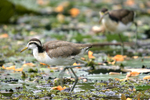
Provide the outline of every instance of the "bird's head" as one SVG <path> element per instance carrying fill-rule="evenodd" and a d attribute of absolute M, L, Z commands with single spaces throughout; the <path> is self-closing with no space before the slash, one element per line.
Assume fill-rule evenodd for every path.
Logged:
<path fill-rule="evenodd" d="M 42 44 L 40 40 L 36 38 L 32 38 L 28 43 L 26 47 L 20 51 L 22 52 L 27 49 L 33 49 L 38 47 L 42 47 Z"/>
<path fill-rule="evenodd" d="M 108 14 L 108 9 L 106 8 L 102 8 L 99 13 L 100 15 L 100 17 L 99 24 L 101 21 L 104 17 L 104 16 Z"/>

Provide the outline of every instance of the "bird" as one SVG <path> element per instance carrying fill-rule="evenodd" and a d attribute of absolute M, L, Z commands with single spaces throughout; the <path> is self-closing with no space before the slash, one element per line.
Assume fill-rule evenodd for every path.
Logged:
<path fill-rule="evenodd" d="M 57 40 L 51 41 L 45 42 L 47 43 L 42 44 L 40 40 L 36 38 L 32 38 L 27 44 L 27 46 L 19 52 L 22 52 L 27 49 L 31 49 L 33 51 L 33 55 L 36 60 L 37 58 L 37 61 L 50 65 L 63 65 L 65 66 L 61 72 L 60 71 L 59 76 L 61 81 L 61 85 L 63 84 L 62 81 L 63 75 L 66 69 L 70 70 L 73 74 L 75 79 L 75 81 L 71 89 L 70 88 L 70 92 L 74 90 L 75 86 L 76 85 L 78 81 L 78 77 L 77 76 L 72 68 L 77 67 L 83 67 L 87 65 L 88 64 L 84 61 L 80 60 L 81 57 L 88 52 L 89 48 L 93 47 L 90 45 L 75 43 L 70 42 L 66 41 Z M 84 63 L 79 65 L 73 66 L 73 63 L 78 62 L 76 61 Z"/>
<path fill-rule="evenodd" d="M 106 8 L 102 8 L 99 13 L 100 16 L 99 23 L 102 23 L 102 26 L 104 26 L 105 30 L 110 32 L 114 32 L 118 33 L 119 37 L 121 41 L 121 45 L 122 47 L 121 52 L 122 56 L 124 52 L 124 44 L 122 39 L 120 33 L 121 32 L 125 31 L 130 28 L 132 24 L 134 24 L 136 28 L 136 44 L 135 49 L 137 49 L 137 24 L 134 20 L 136 13 L 134 11 L 125 9 L 121 9 L 108 11 L 108 9 Z"/>

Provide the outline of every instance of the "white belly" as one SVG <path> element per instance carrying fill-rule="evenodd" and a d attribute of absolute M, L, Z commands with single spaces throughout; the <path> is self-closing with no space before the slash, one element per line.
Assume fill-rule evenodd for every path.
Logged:
<path fill-rule="evenodd" d="M 117 29 L 119 32 L 124 31 L 128 29 L 129 29 L 132 24 L 131 22 L 127 24 L 126 25 L 121 22 L 119 22 Z"/>
<path fill-rule="evenodd" d="M 132 22 L 128 23 L 129 24 L 124 24 L 121 22 L 118 23 L 114 21 L 107 19 L 102 19 L 102 23 L 106 29 L 107 31 L 114 32 L 121 32 L 126 30 L 129 29 L 132 24 Z"/>
<path fill-rule="evenodd" d="M 60 57 L 56 58 L 50 58 L 47 54 L 46 52 L 40 54 L 39 52 L 38 54 L 34 53 L 33 54 L 36 59 L 40 62 L 50 65 L 71 65 L 76 62 L 75 60 L 70 57 L 64 58 Z"/>

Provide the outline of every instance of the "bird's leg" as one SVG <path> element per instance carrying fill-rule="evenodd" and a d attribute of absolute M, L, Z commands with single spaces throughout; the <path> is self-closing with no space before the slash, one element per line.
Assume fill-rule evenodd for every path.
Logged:
<path fill-rule="evenodd" d="M 84 64 L 72 66 L 69 66 L 66 68 L 70 69 L 74 76 L 75 80 L 75 82 L 74 82 L 72 87 L 70 91 L 70 92 L 73 91 L 78 81 L 78 76 L 77 76 L 72 68 L 77 67 L 83 67 L 87 65 L 87 62 L 77 59 L 73 58 L 74 59 L 77 61 L 84 63 Z"/>
<path fill-rule="evenodd" d="M 78 81 L 78 77 L 77 76 L 71 67 L 70 69 L 75 77 L 75 81 L 70 91 L 70 92 L 73 91 Z"/>
<path fill-rule="evenodd" d="M 135 33 L 135 39 L 136 37 L 135 43 L 136 41 L 135 48 L 136 53 L 137 51 L 138 42 L 137 44 L 138 35 L 138 31 L 137 33 L 138 26 L 136 22 L 134 22 L 135 28 L 136 26 Z"/>
<path fill-rule="evenodd" d="M 74 58 L 71 59 L 73 59 L 84 64 L 85 67 L 87 65 L 87 61 L 86 63 L 85 61 Z"/>
<path fill-rule="evenodd" d="M 122 38 L 119 32 L 119 37 L 121 41 L 121 47 L 122 45 L 121 51 L 121 55 L 125 54 L 124 53 L 124 43 Z"/>
<path fill-rule="evenodd" d="M 68 67 L 68 71 L 71 77 L 72 79 L 73 77 L 70 70 L 69 69 Z"/>
<path fill-rule="evenodd" d="M 72 68 L 77 67 L 83 67 L 87 65 L 88 64 L 84 61 L 75 59 L 75 58 L 72 59 L 74 59 L 77 61 L 79 61 L 83 63 L 84 63 L 84 64 L 72 66 L 68 66 L 64 67 L 64 69 L 59 73 L 60 81 L 61 86 L 63 86 L 63 79 L 62 81 L 64 73 L 66 69 L 70 69 L 70 70 L 73 74 L 75 78 L 75 81 L 70 91 L 70 92 L 73 91 L 78 81 L 78 77 L 77 76 L 73 70 Z"/>
<path fill-rule="evenodd" d="M 77 76 L 73 70 L 72 68 L 77 67 L 84 67 L 85 65 L 86 64 L 82 64 L 80 65 L 70 66 L 66 66 L 60 73 L 59 75 L 61 75 L 60 78 L 62 79 L 63 75 L 62 73 L 64 73 L 66 69 L 70 69 L 73 74 L 75 78 L 75 81 L 70 91 L 70 92 L 73 91 L 78 81 L 78 77 Z M 62 80 L 59 80 L 61 81 L 61 85 L 62 84 Z"/>
<path fill-rule="evenodd" d="M 60 81 L 60 85 L 63 86 L 63 78 L 65 70 L 69 68 L 68 67 L 64 67 L 66 68 L 62 68 L 64 69 L 60 72 L 58 78 L 59 76 Z"/>

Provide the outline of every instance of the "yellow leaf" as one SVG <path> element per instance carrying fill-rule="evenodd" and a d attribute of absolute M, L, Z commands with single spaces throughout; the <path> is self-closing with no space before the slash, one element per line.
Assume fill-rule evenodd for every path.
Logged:
<path fill-rule="evenodd" d="M 4 69 L 10 70 L 14 70 L 15 68 L 15 66 L 9 66 L 11 67 L 7 67 Z"/>
<path fill-rule="evenodd" d="M 63 12 L 64 8 L 61 4 L 59 7 L 58 5 L 55 9 L 55 11 L 61 13 L 59 12 Z"/>
<path fill-rule="evenodd" d="M 109 72 L 109 75 L 120 75 L 120 73 L 116 72 Z"/>
<path fill-rule="evenodd" d="M 1 34 L 0 37 L 1 38 L 8 38 L 9 37 L 7 33 L 3 33 L 5 34 Z"/>
<path fill-rule="evenodd" d="M 150 79 L 150 75 L 148 76 L 146 76 L 142 79 L 147 80 L 145 79 Z"/>
<path fill-rule="evenodd" d="M 80 10 L 76 8 L 72 8 L 70 11 L 70 13 L 72 17 L 76 17 L 80 12 Z"/>
<path fill-rule="evenodd" d="M 48 64 L 42 63 L 40 62 L 41 65 L 46 65 Z"/>
<path fill-rule="evenodd" d="M 137 76 L 141 73 L 139 72 L 131 72 L 126 75 L 128 77 Z"/>
<path fill-rule="evenodd" d="M 124 56 L 120 55 L 116 55 L 116 56 L 112 58 L 116 61 L 124 61 Z"/>
<path fill-rule="evenodd" d="M 24 63 L 22 67 L 29 66 L 34 67 L 36 65 L 32 63 L 25 63 L 25 65 Z"/>
<path fill-rule="evenodd" d="M 66 89 L 65 85 L 64 87 L 63 87 L 59 85 L 60 86 L 53 87 L 52 89 L 61 91 L 62 90 Z"/>
<path fill-rule="evenodd" d="M 93 56 L 93 52 L 92 51 L 88 51 L 88 55 L 89 59 L 92 59 L 96 57 Z"/>
<path fill-rule="evenodd" d="M 4 65 L 1 67 L 4 69 L 6 69 Z"/>
<path fill-rule="evenodd" d="M 23 69 L 24 68 L 17 68 L 19 69 L 14 69 L 14 71 L 21 71 L 22 73 Z"/>

